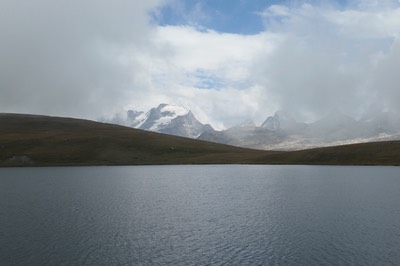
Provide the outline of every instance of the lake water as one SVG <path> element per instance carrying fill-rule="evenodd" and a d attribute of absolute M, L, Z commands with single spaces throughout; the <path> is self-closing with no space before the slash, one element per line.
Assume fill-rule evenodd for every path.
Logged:
<path fill-rule="evenodd" d="M 400 168 L 390 167 L 273 166 L 218 166 L 162 166 L 118 167 L 38 168 L 14 168 L 0 169 L 0 265 L 400 265 Z"/>

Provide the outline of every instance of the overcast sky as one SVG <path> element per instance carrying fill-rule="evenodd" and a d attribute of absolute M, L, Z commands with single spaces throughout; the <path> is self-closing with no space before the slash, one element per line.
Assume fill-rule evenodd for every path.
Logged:
<path fill-rule="evenodd" d="M 253 0 L 68 0 L 0 0 L 0 111 L 57 115 L 95 119 L 130 107 L 139 110 L 146 110 L 161 103 L 179 104 L 191 109 L 199 119 L 221 129 L 251 118 L 259 123 L 278 110 L 284 110 L 300 120 L 310 121 L 328 113 L 338 111 L 357 117 L 380 111 L 400 112 L 400 2 L 396 0 L 303 1 Z"/>

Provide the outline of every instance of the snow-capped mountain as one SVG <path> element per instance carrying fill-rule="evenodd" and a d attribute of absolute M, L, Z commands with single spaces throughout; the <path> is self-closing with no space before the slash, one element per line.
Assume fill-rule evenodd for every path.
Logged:
<path fill-rule="evenodd" d="M 145 113 L 141 111 L 132 110 L 128 110 L 124 116 L 120 114 L 115 116 L 119 119 L 114 118 L 109 122 L 123 125 L 145 130 L 168 134 L 192 138 L 196 138 L 204 132 L 208 130 L 214 130 L 209 124 L 202 124 L 196 119 L 191 111 L 181 106 L 164 104 L 160 104 L 159 106 L 151 109 Z M 125 117 L 125 119 L 121 119 L 121 117 Z"/>
<path fill-rule="evenodd" d="M 130 110 L 117 114 L 110 120 L 103 121 L 161 133 L 199 139 L 214 142 L 243 147 L 259 149 L 280 150 L 294 150 L 355 143 L 400 139 L 400 118 L 396 114 L 378 113 L 357 120 L 339 112 L 332 112 L 326 116 L 312 123 L 298 122 L 287 113 L 280 111 L 269 117 L 259 126 L 249 119 L 238 125 L 221 131 L 216 131 L 209 125 L 200 123 L 194 116 L 191 111 L 181 106 L 161 104 L 157 107 L 153 108 L 146 112 Z"/>
<path fill-rule="evenodd" d="M 221 131 L 209 131 L 202 134 L 199 139 L 227 144 L 237 146 L 260 149 L 283 150 L 291 150 L 356 143 L 387 140 L 400 139 L 400 119 L 384 113 L 360 120 L 356 120 L 339 112 L 332 113 L 315 122 L 309 124 L 298 122 L 283 112 L 277 112 L 273 116 L 269 116 L 260 126 L 252 126 L 252 127 L 240 125 Z"/>
<path fill-rule="evenodd" d="M 164 128 L 168 125 L 171 124 L 173 120 L 181 116 L 186 116 L 189 112 L 186 108 L 179 106 L 163 104 L 160 104 L 157 108 L 153 108 L 147 112 L 141 122 L 136 127 L 145 130 L 154 131 L 158 132 Z"/>

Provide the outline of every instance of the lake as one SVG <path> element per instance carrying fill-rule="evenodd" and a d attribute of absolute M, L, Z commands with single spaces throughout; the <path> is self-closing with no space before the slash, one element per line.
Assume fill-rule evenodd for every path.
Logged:
<path fill-rule="evenodd" d="M 400 265 L 400 167 L 279 166 L 215 165 L 211 166 L 136 166 L 114 167 L 28 168 L 0 168 L 0 265 Z"/>

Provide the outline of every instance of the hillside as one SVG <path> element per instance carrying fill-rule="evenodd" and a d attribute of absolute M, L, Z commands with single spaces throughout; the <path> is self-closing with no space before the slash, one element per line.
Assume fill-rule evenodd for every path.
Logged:
<path fill-rule="evenodd" d="M 368 143 L 290 152 L 261 151 L 235 147 L 191 139 L 145 131 L 121 126 L 78 119 L 30 115 L 11 114 L 0 114 L 0 166 L 58 166 L 81 165 L 131 165 L 154 164 L 232 164 L 236 163 L 257 164 L 338 164 L 385 165 L 400 165 L 400 141 Z"/>
<path fill-rule="evenodd" d="M 0 119 L 0 165 L 6 166 L 13 165 L 38 165 L 42 166 L 59 165 L 119 165 L 152 164 L 180 164 L 203 163 L 242 163 L 251 161 L 265 154 L 265 152 L 233 147 L 185 138 L 151 132 L 115 125 L 77 119 L 41 116 L 12 114 L 1 114 Z"/>
<path fill-rule="evenodd" d="M 327 147 L 279 153 L 266 155 L 265 157 L 255 160 L 254 163 L 283 164 L 298 164 L 321 165 L 387 165 L 400 166 L 400 141 L 384 141 L 380 142 L 375 142 L 344 145 L 331 147 Z"/>

